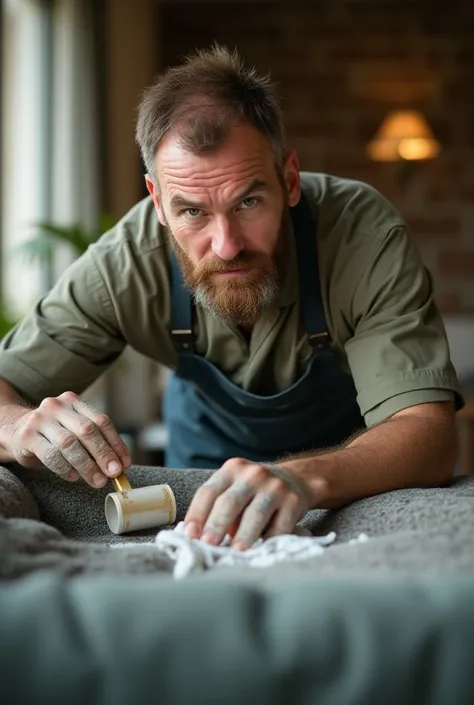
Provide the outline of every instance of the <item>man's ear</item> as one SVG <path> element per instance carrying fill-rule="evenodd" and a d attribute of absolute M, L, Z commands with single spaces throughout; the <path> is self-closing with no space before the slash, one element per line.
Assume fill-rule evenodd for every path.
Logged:
<path fill-rule="evenodd" d="M 288 151 L 283 168 L 283 179 L 286 186 L 288 202 L 289 207 L 295 206 L 299 202 L 301 194 L 300 177 L 300 170 L 298 157 L 295 150 L 292 149 Z"/>
<path fill-rule="evenodd" d="M 149 192 L 153 200 L 158 216 L 161 225 L 166 226 L 166 220 L 163 213 L 161 197 L 159 189 L 157 184 L 153 177 L 148 174 L 145 175 L 145 180 L 148 192 Z"/>

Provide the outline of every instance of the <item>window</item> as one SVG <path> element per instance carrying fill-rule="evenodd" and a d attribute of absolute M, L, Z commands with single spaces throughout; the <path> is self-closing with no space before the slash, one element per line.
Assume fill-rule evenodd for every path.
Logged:
<path fill-rule="evenodd" d="M 12 308 L 13 315 L 19 316 L 28 308 L 41 292 L 43 275 L 38 266 L 13 257 L 13 250 L 21 241 L 31 237 L 35 221 L 49 217 L 48 185 L 49 161 L 48 77 L 46 73 L 48 64 L 47 26 L 49 10 L 46 3 L 32 0 L 5 0 L 2 7 L 2 45 L 3 49 L 2 60 L 2 216 L 1 226 L 2 240 L 2 284 L 4 301 Z"/>
<path fill-rule="evenodd" d="M 95 5 L 83 0 L 5 0 L 2 9 L 3 54 L 2 59 L 2 182 L 1 249 L 3 298 L 18 318 L 31 307 L 41 294 L 48 290 L 72 259 L 69 251 L 62 247 L 55 254 L 54 261 L 45 267 L 12 256 L 15 246 L 35 235 L 35 223 L 44 220 L 60 225 L 78 223 L 91 228 L 95 227 L 100 206 L 97 101 L 97 68 L 95 64 L 94 39 Z"/>

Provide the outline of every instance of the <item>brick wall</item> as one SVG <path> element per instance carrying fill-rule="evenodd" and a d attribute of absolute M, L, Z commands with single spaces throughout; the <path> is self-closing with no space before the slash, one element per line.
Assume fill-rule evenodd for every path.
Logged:
<path fill-rule="evenodd" d="M 290 143 L 298 150 L 302 168 L 364 180 L 375 186 L 399 208 L 409 224 L 424 259 L 433 274 L 438 305 L 445 313 L 474 312 L 474 2 L 467 0 L 294 0 L 290 2 L 221 0 L 213 2 L 162 0 L 163 66 L 174 64 L 193 47 L 206 47 L 215 39 L 231 47 L 237 46 L 247 60 L 255 64 L 260 71 L 270 71 L 279 84 Z M 417 164 L 407 184 L 401 184 L 397 165 L 372 163 L 365 155 L 365 146 L 388 111 L 405 107 L 420 109 L 428 119 L 444 150 L 436 160 Z"/>

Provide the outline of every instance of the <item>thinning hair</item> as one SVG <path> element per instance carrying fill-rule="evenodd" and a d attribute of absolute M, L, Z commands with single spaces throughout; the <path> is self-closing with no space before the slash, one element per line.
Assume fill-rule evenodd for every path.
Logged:
<path fill-rule="evenodd" d="M 172 130 L 185 150 L 193 154 L 200 155 L 216 151 L 224 142 L 232 125 L 242 123 L 250 124 L 267 139 L 274 153 L 278 171 L 283 166 L 286 150 L 282 111 L 276 92 L 276 87 L 269 75 L 259 75 L 254 67 L 246 67 L 237 50 L 232 51 L 215 43 L 209 50 L 198 50 L 186 57 L 183 64 L 169 68 L 149 87 L 144 91 L 138 110 L 136 137 L 147 172 L 154 177 L 156 155 L 160 143 L 167 132 Z"/>

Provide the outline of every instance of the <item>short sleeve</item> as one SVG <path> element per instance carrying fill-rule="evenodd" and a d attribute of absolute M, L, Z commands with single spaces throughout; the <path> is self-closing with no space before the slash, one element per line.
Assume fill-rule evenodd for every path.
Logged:
<path fill-rule="evenodd" d="M 97 379 L 123 351 L 125 344 L 115 317 L 113 305 L 93 257 L 89 251 L 70 266 L 52 289 L 17 326 L 4 337 L 0 344 L 0 375 L 30 401 L 37 403 L 47 396 L 55 396 L 67 390 L 81 393 Z"/>
<path fill-rule="evenodd" d="M 457 408 L 461 408 L 463 402 L 456 373 L 450 359 L 449 347 L 443 323 L 433 299 L 432 281 L 405 227 L 394 227 L 380 242 L 366 266 L 352 298 L 351 318 L 354 332 L 344 347 L 357 391 L 359 405 L 368 427 L 380 422 L 402 409 L 428 402 L 454 400 Z"/>

